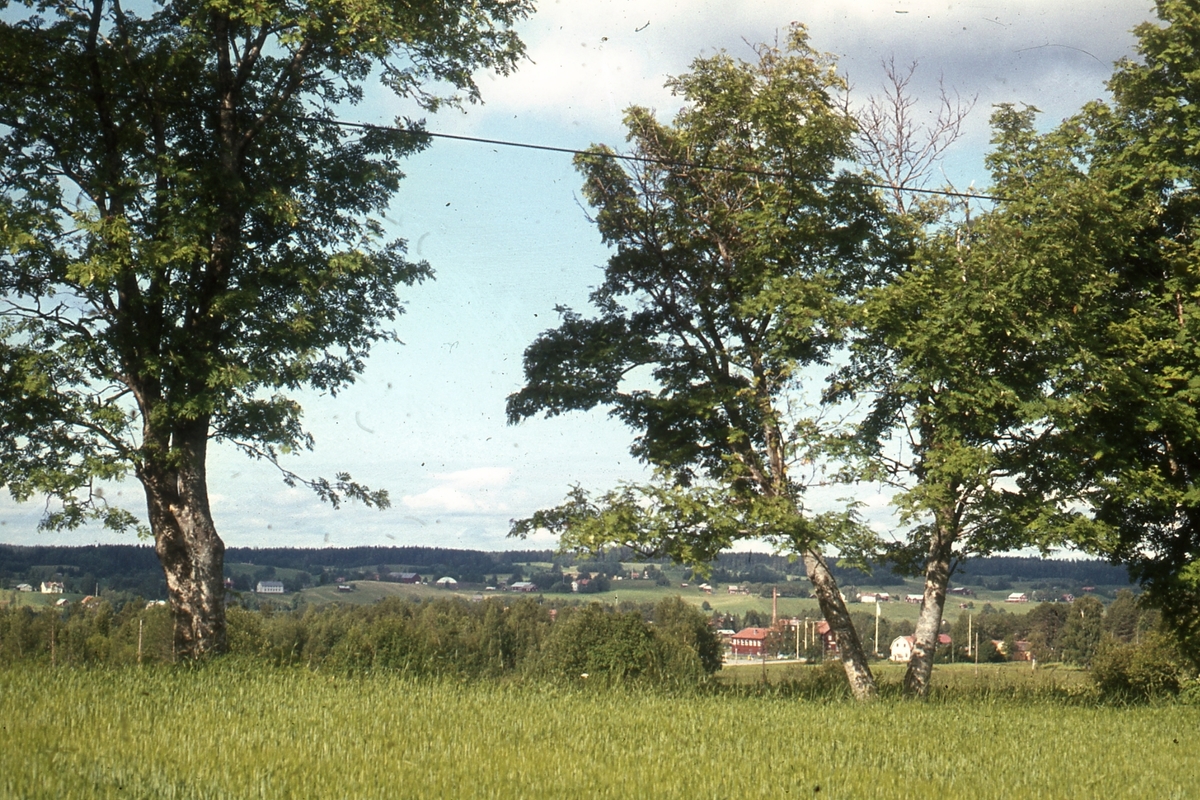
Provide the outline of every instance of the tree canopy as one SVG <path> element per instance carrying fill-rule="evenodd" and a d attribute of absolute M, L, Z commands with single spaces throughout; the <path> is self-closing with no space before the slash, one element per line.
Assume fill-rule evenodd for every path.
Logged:
<path fill-rule="evenodd" d="M 562 325 L 540 336 L 525 352 L 526 386 L 508 399 L 509 420 L 605 406 L 637 433 L 632 451 L 659 470 L 662 485 L 628 490 L 663 503 L 660 528 L 628 498 L 611 495 L 600 504 L 635 524 L 618 528 L 594 525 L 588 530 L 611 541 L 692 560 L 706 560 L 733 540 L 764 536 L 805 559 L 827 619 L 834 625 L 856 692 L 871 693 L 871 676 L 822 551 L 828 532 L 815 523 L 803 501 L 810 450 L 820 430 L 804 400 L 805 367 L 823 364 L 842 336 L 850 296 L 884 269 L 882 214 L 874 194 L 839 164 L 853 157 L 854 121 L 841 102 L 845 87 L 831 60 L 809 48 L 803 26 L 795 26 L 784 48 L 759 46 L 755 63 L 737 60 L 723 53 L 694 61 L 690 72 L 667 83 L 686 104 L 669 126 L 647 109 L 632 107 L 624 118 L 636 162 L 617 162 L 609 148 L 598 147 L 576 159 L 601 237 L 614 251 L 591 301 L 598 313 L 590 318 L 561 307 Z M 541 515 L 533 525 L 556 519 L 564 530 L 586 518 L 587 498 L 578 493 L 559 514 Z"/>
<path fill-rule="evenodd" d="M 1200 383 L 1200 272 L 1197 268 L 1197 198 L 1200 83 L 1194 79 L 1199 67 L 1200 15 L 1190 3 L 1163 1 L 1157 7 L 1164 25 L 1146 24 L 1137 28 L 1139 59 L 1120 61 L 1111 80 L 1112 103 L 1093 103 L 1049 133 L 1036 133 L 1033 110 L 1012 111 L 991 163 L 998 174 L 1004 222 L 1015 233 L 994 250 L 1000 258 L 1037 267 L 1055 287 L 1056 319 L 1042 346 L 1053 365 L 1046 387 L 1049 411 L 1031 479 L 1079 504 L 1068 533 L 1079 546 L 1127 565 L 1195 659 L 1200 657 L 1200 566 L 1200 417 L 1196 412 Z"/>
<path fill-rule="evenodd" d="M 48 527 L 77 525 L 93 517 L 118 530 L 138 524 L 130 511 L 108 506 L 96 483 L 136 475 L 145 489 L 149 521 L 176 613 L 178 650 L 185 655 L 223 649 L 221 546 L 208 506 L 204 464 L 209 441 L 230 442 L 254 457 L 271 459 L 312 446 L 292 391 L 306 386 L 333 393 L 354 380 L 373 344 L 395 338 L 390 323 L 401 310 L 400 288 L 431 277 L 429 265 L 407 260 L 403 241 L 389 240 L 378 217 L 399 185 L 401 158 L 428 144 L 420 133 L 340 125 L 334 114 L 362 99 L 364 80 L 376 72 L 388 88 L 428 109 L 478 99 L 472 73 L 481 66 L 508 73 L 523 52 L 511 25 L 532 10 L 524 0 L 316 3 L 163 2 L 126 9 L 116 0 L 77 4 L 53 0 L 22 11 L 6 3 L 0 33 L 0 325 L 0 480 L 19 500 L 43 494 L 58 501 L 44 521 Z M 348 496 L 381 506 L 388 500 L 341 475 L 305 482 L 333 504 Z M 281 465 L 286 481 L 301 480 Z"/>

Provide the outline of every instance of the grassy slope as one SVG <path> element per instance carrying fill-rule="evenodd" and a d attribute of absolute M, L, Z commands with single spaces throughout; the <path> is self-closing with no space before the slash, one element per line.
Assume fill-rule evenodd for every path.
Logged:
<path fill-rule="evenodd" d="M 906 703 L 888 700 L 861 707 L 843 702 L 814 703 L 768 696 L 707 695 L 680 698 L 634 691 L 598 691 L 485 683 L 451 684 L 385 675 L 350 680 L 308 672 L 229 662 L 200 669 L 95 671 L 0 669 L 0 719 L 6 743 L 0 750 L 0 796 L 28 798 L 228 798 L 539 797 L 813 797 L 854 798 L 964 797 L 998 798 L 1193 797 L 1200 768 L 1200 709 L 1180 706 L 1119 709 L 999 700 Z"/>

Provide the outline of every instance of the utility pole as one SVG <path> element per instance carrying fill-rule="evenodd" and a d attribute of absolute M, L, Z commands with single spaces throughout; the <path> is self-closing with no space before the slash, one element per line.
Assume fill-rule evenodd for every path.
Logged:
<path fill-rule="evenodd" d="M 969 659 L 972 655 L 973 618 L 969 613 L 968 618 L 968 641 L 967 643 L 968 655 Z"/>
<path fill-rule="evenodd" d="M 876 656 L 878 657 L 879 653 L 879 631 L 881 608 L 879 600 L 877 599 L 875 604 L 876 608 L 875 619 L 874 650 Z"/>
<path fill-rule="evenodd" d="M 766 641 L 765 637 L 762 641 L 760 648 L 760 653 L 762 668 L 762 681 L 765 686 L 768 682 L 766 663 Z"/>

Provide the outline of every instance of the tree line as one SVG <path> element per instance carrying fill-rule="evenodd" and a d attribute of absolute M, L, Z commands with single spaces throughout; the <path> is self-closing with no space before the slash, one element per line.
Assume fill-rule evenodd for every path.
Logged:
<path fill-rule="evenodd" d="M 715 627 L 765 626 L 771 621 L 752 611 L 742 616 L 716 613 L 710 619 L 677 597 L 654 604 L 624 603 L 618 608 L 582 603 L 554 606 L 529 597 L 471 601 L 443 598 L 419 601 L 390 598 L 369 606 L 308 606 L 289 611 L 264 604 L 257 610 L 232 605 L 228 610 L 230 652 L 236 656 L 273 665 L 291 665 L 344 677 L 388 670 L 419 676 L 458 679 L 527 680 L 605 685 L 617 682 L 671 689 L 718 688 L 708 679 L 721 668 L 722 646 Z M 1087 666 L 1101 696 L 1126 701 L 1174 695 L 1184 687 L 1188 674 L 1170 640 L 1159 633 L 1154 614 L 1138 607 L 1127 591 L 1106 610 L 1092 597 L 1081 598 L 1072 606 L 1045 603 L 1022 615 L 986 607 L 973 616 L 970 638 L 965 613 L 953 629 L 954 647 L 939 647 L 938 661 L 1006 661 L 1028 652 L 1044 664 L 1054 661 Z M 40 610 L 12 606 L 0 608 L 0 664 L 74 668 L 172 664 L 182 657 L 175 648 L 170 610 L 164 604 L 114 598 Z M 793 638 L 776 632 L 767 641 L 771 651 L 821 661 L 825 654 L 817 641 L 796 651 Z M 819 667 L 796 690 L 839 697 L 846 686 Z M 883 658 L 893 637 L 913 634 L 912 620 L 878 620 Z M 862 641 L 872 642 L 877 621 L 873 615 L 855 611 L 851 617 Z M 1017 642 L 1033 646 L 1030 652 L 1016 646 Z"/>
<path fill-rule="evenodd" d="M 227 563 L 253 565 L 253 571 L 235 576 L 227 566 L 224 575 L 234 581 L 235 591 L 251 591 L 259 580 L 277 579 L 277 570 L 297 571 L 296 577 L 285 580 L 290 592 L 338 580 L 373 579 L 397 571 L 416 571 L 429 575 L 453 577 L 461 582 L 497 584 L 502 580 L 529 580 L 542 592 L 570 592 L 570 581 L 564 578 L 563 568 L 573 567 L 580 575 L 614 577 L 626 573 L 625 564 L 637 557 L 632 551 L 610 550 L 603 559 L 547 550 L 480 551 L 425 547 L 358 547 L 350 548 L 229 548 L 226 552 Z M 158 598 L 167 596 L 161 566 L 152 547 L 144 545 L 32 546 L 0 545 L 0 582 L 10 588 L 21 582 L 62 581 L 70 592 L 92 594 L 99 590 Z M 1097 560 L 1069 560 L 997 556 L 963 561 L 954 575 L 957 583 L 1005 589 L 994 580 L 1052 583 L 1067 592 L 1087 585 L 1118 586 L 1129 582 L 1127 569 Z M 752 584 L 769 593 L 771 585 L 779 584 L 781 596 L 807 596 L 807 590 L 788 578 L 803 572 L 800 563 L 766 553 L 720 554 L 710 566 L 706 579 L 721 583 Z M 831 565 L 831 570 L 842 586 L 897 586 L 905 579 L 887 563 L 858 566 Z M 661 570 L 667 559 L 642 563 L 638 570 L 669 584 Z M 607 591 L 608 586 L 601 580 L 591 591 Z M 683 581 L 693 581 L 693 571 L 683 571 Z M 530 563 L 551 565 L 547 568 L 529 567 Z"/>
<path fill-rule="evenodd" d="M 721 644 L 701 612 L 676 597 L 652 605 L 626 606 L 619 610 L 593 604 L 553 607 L 530 598 L 489 599 L 475 604 L 461 599 L 406 600 L 391 597 L 370 606 L 309 606 L 297 611 L 275 610 L 267 603 L 256 612 L 235 605 L 228 609 L 230 653 L 279 665 L 294 665 L 346 675 L 390 669 L 416 675 L 462 678 L 531 677 L 572 682 L 636 682 L 681 687 L 700 685 L 721 666 Z M 0 664 L 22 663 L 77 667 L 172 663 L 184 656 L 175 649 L 169 608 L 137 599 L 115 605 L 104 600 L 38 611 L 25 607 L 0 608 Z"/>

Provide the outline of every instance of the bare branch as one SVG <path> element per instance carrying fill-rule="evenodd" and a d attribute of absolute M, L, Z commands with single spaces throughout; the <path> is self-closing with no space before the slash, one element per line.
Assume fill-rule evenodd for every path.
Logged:
<path fill-rule="evenodd" d="M 977 96 L 965 99 L 954 93 L 952 98 L 941 80 L 937 114 L 932 123 L 922 123 L 919 118 L 919 100 L 909 89 L 919 63 L 914 62 L 905 69 L 898 68 L 893 57 L 882 62 L 886 77 L 883 96 L 872 96 L 857 116 L 859 125 L 858 137 L 860 158 L 876 173 L 889 188 L 891 203 L 898 212 L 905 213 L 909 207 L 909 191 L 926 187 L 935 164 L 942 160 L 947 150 L 962 137 L 964 122 L 976 103 Z"/>

